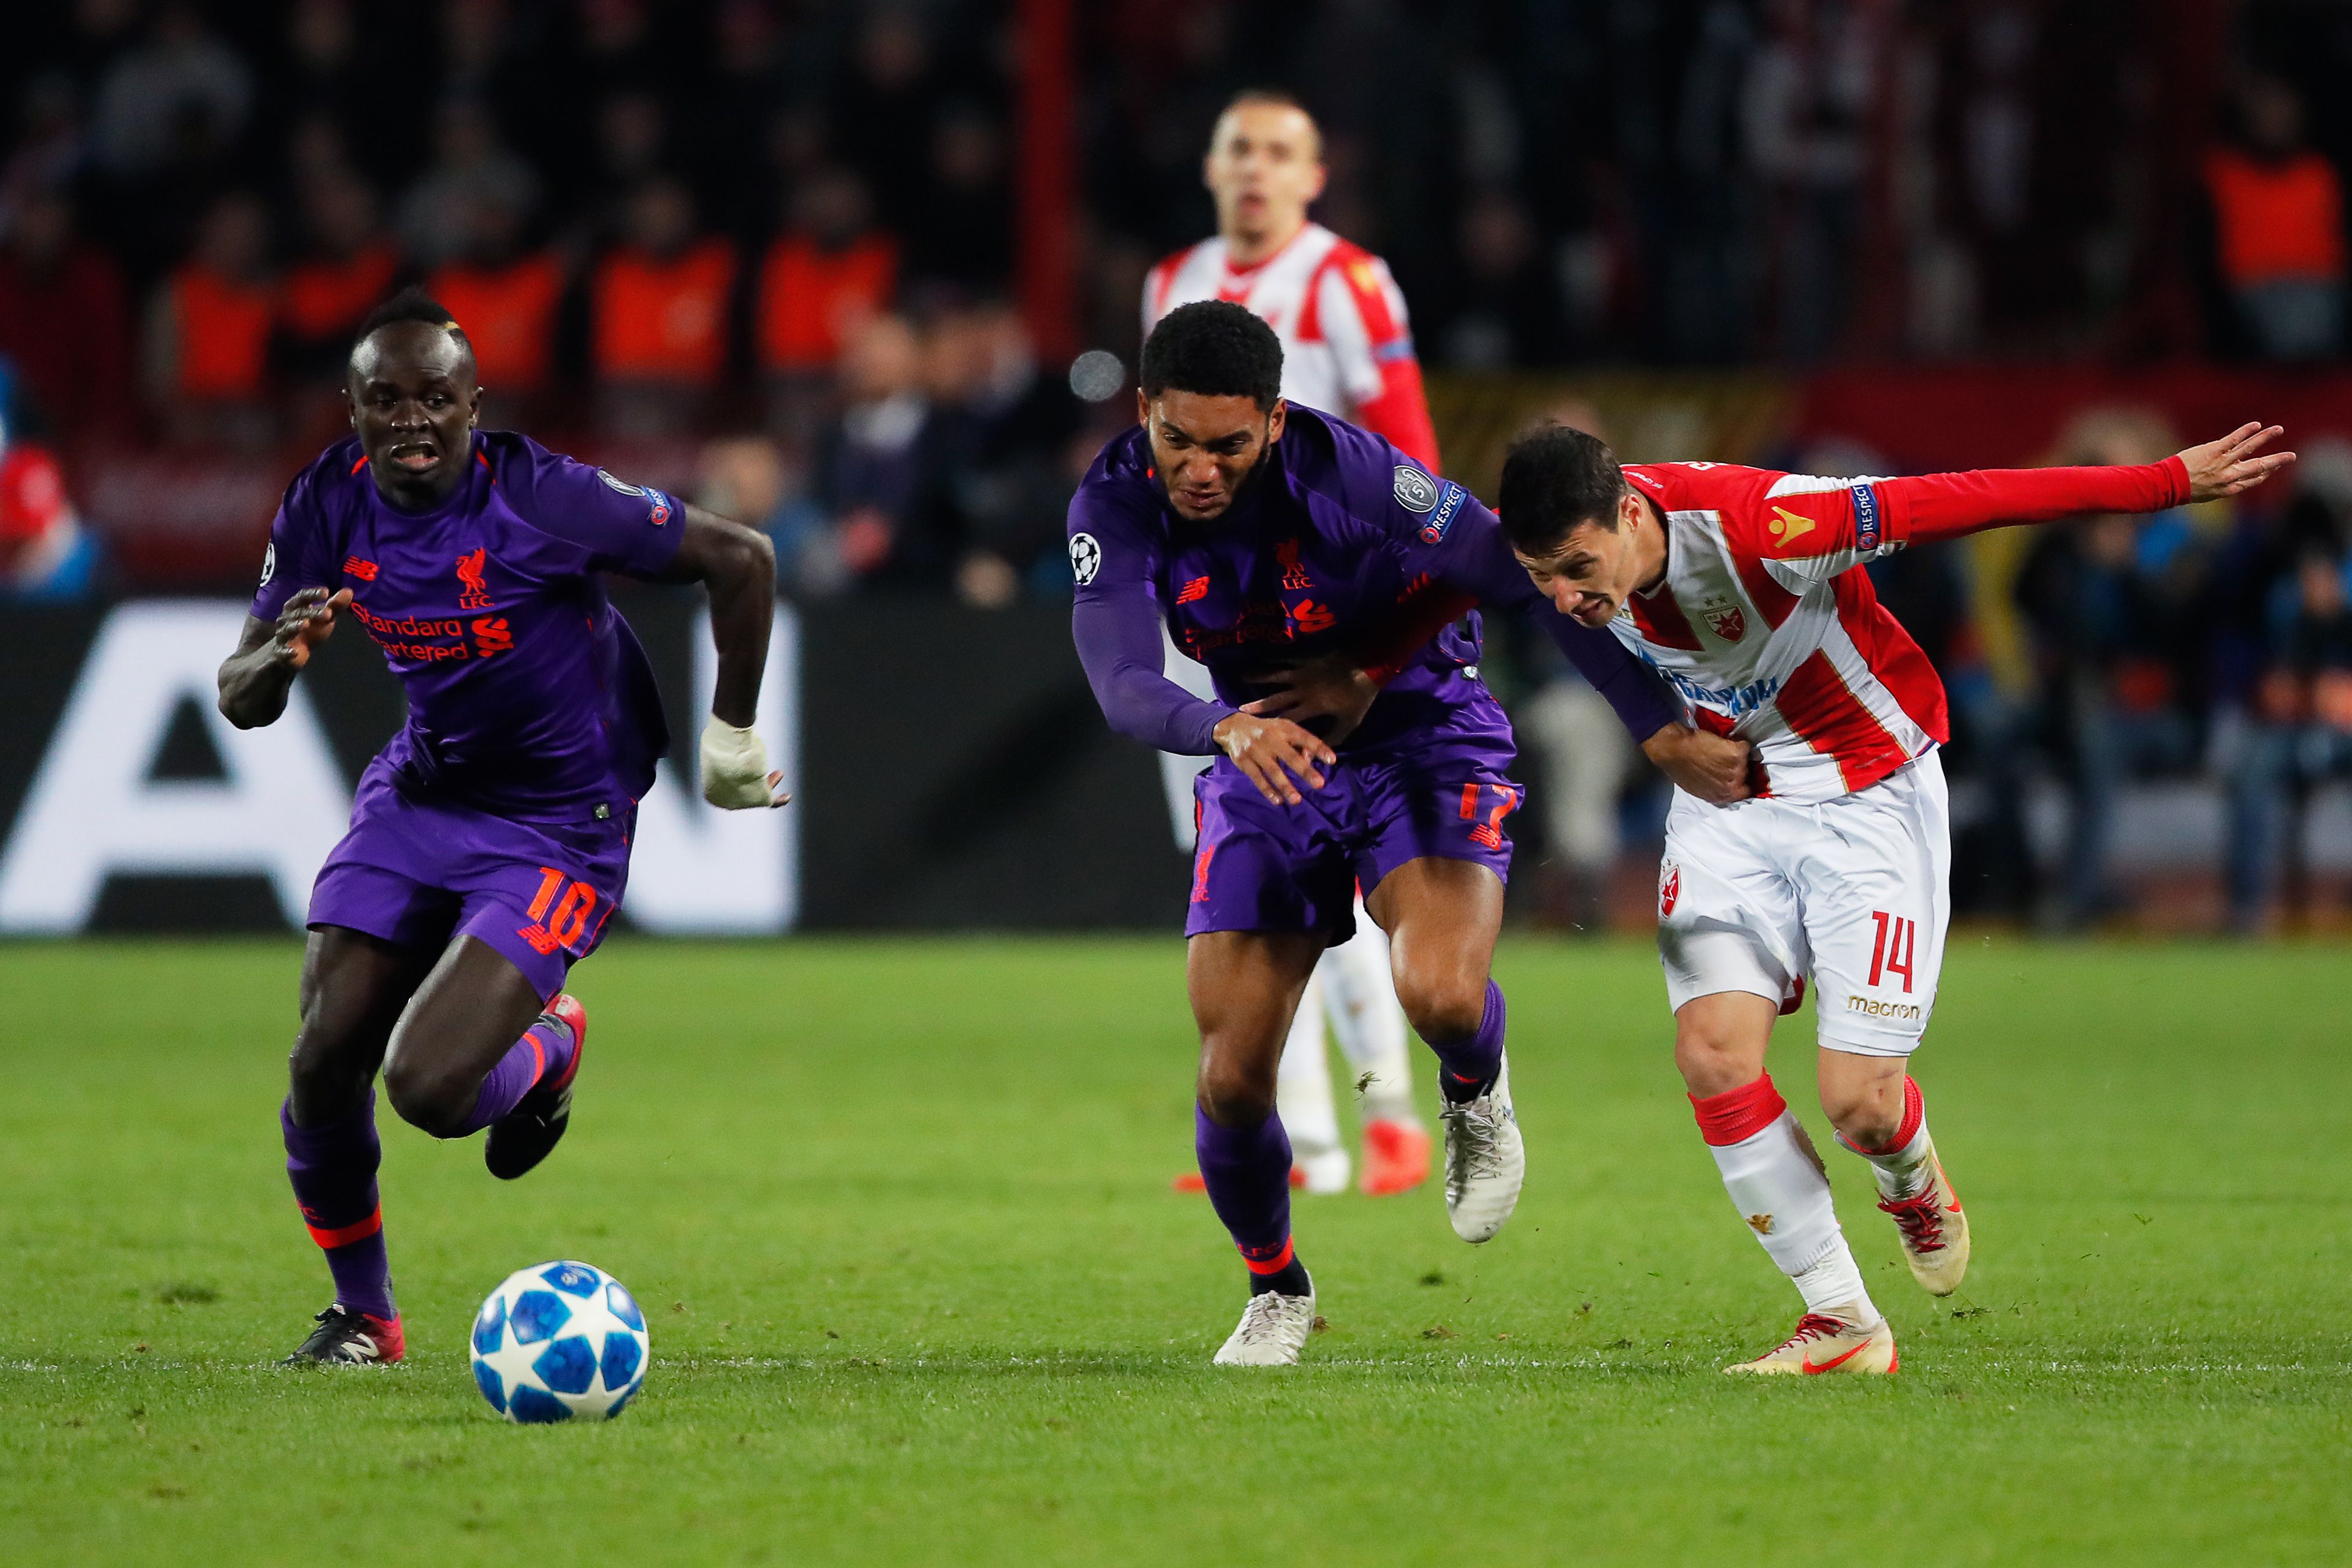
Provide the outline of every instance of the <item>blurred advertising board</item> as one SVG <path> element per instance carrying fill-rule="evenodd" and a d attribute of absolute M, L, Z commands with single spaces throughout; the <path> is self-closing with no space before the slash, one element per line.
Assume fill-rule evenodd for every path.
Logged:
<path fill-rule="evenodd" d="M 719 813 L 702 803 L 691 779 L 693 749 L 714 670 L 698 595 L 633 588 L 618 596 L 656 665 L 673 731 L 672 753 L 643 803 L 624 917 L 637 929 L 669 934 L 765 934 L 797 929 L 1171 927 L 1181 917 L 1187 876 L 1152 756 L 1106 731 L 1070 648 L 1066 608 L 991 613 L 907 602 L 779 608 L 759 726 L 796 800 L 782 812 Z M 400 689 L 356 627 L 326 645 L 276 725 L 238 732 L 214 708 L 214 670 L 240 636 L 246 606 L 227 599 L 133 599 L 84 608 L 16 612 L 0 630 L 0 933 L 299 929 L 317 868 L 344 829 L 358 773 L 404 717 Z"/>

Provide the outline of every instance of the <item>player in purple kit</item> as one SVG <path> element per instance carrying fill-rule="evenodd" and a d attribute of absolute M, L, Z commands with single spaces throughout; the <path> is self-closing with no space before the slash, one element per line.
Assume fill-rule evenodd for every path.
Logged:
<path fill-rule="evenodd" d="M 348 366 L 352 437 L 329 448 L 294 480 L 274 521 L 258 591 L 239 648 L 220 668 L 220 710 L 241 729 L 273 722 L 312 650 L 348 616 L 379 644 L 407 695 L 409 721 L 362 776 L 350 830 L 321 868 L 312 897 L 283 1134 L 296 1198 L 334 1278 L 335 1299 L 289 1362 L 387 1364 L 404 1352 L 378 1205 L 374 1076 L 404 1119 L 440 1138 L 486 1130 L 489 1170 L 509 1180 L 536 1166 L 565 1133 L 584 1037 L 585 1011 L 562 990 L 569 966 L 593 951 L 624 892 L 635 807 L 669 742 L 649 666 L 602 585 L 604 572 L 708 586 L 719 670 L 700 752 L 705 798 L 726 808 L 783 805 L 752 725 L 773 612 L 773 552 L 759 533 L 542 448 L 518 434 L 476 430 L 479 396 L 471 346 L 445 309 L 412 289 L 363 322 Z"/>
<path fill-rule="evenodd" d="M 1501 826 L 1522 795 L 1504 772 L 1516 752 L 1507 719 L 1478 679 L 1475 616 L 1426 641 L 1412 632 L 1435 599 L 1522 610 L 1541 623 L 1673 779 L 1700 797 L 1727 803 L 1746 795 L 1747 745 L 1691 729 L 1664 684 L 1616 642 L 1559 615 L 1530 589 L 1489 510 L 1375 435 L 1280 399 L 1282 347 L 1270 328 L 1240 304 L 1213 300 L 1181 306 L 1155 326 L 1141 356 L 1139 426 L 1106 446 L 1069 506 L 1075 641 L 1097 699 L 1112 727 L 1159 750 L 1219 758 L 1195 784 L 1200 832 L 1187 923 L 1189 993 L 1202 1042 L 1196 1096 L 1196 1152 L 1210 1197 L 1249 1267 L 1252 1300 L 1215 1359 L 1220 1364 L 1294 1364 L 1315 1318 L 1314 1289 L 1289 1236 L 1289 1144 L 1275 1110 L 1276 1071 L 1292 1014 L 1322 949 L 1352 934 L 1354 889 L 1391 939 L 1395 986 L 1411 1024 L 1441 1059 L 1447 1205 L 1456 1234 L 1475 1244 L 1496 1233 L 1515 1205 L 1525 1172 L 1504 1050 L 1505 1000 L 1489 975 L 1510 852 Z M 1161 621 L 1181 649 L 1210 668 L 1219 698 L 1197 699 L 1163 675 Z M 1419 642 L 1401 659 L 1380 651 Z"/>

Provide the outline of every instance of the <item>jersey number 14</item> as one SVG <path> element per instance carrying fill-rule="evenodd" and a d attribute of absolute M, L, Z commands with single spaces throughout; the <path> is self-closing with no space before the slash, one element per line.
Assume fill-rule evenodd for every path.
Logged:
<path fill-rule="evenodd" d="M 1913 968 L 1916 956 L 1916 921 L 1911 919 L 1874 910 L 1872 917 L 1876 923 L 1876 934 L 1868 984 L 1876 988 L 1886 975 L 1900 975 L 1904 993 L 1912 992 Z"/>

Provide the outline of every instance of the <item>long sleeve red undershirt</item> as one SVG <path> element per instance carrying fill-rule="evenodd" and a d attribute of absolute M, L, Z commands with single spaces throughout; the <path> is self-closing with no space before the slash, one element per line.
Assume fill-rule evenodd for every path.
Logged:
<path fill-rule="evenodd" d="M 1922 542 L 1961 536 L 2001 525 L 2040 523 L 2082 514 L 2154 512 L 2187 503 L 2191 494 L 2185 463 L 2176 455 L 2158 463 L 2136 466 L 1971 470 L 1877 480 L 1871 486 L 1889 512 L 1886 522 L 1889 539 Z"/>

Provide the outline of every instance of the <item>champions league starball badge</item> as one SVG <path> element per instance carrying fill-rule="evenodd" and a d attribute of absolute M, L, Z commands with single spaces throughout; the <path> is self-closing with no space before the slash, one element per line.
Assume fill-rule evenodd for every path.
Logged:
<path fill-rule="evenodd" d="M 1068 547 L 1071 565 L 1076 584 L 1083 586 L 1091 583 L 1098 571 L 1101 562 L 1101 552 L 1097 542 L 1091 533 L 1081 532 L 1071 536 Z"/>
<path fill-rule="evenodd" d="M 1417 468 L 1402 464 L 1394 468 L 1393 493 L 1398 503 L 1411 511 L 1426 514 L 1436 506 L 1440 493 L 1436 482 Z"/>

